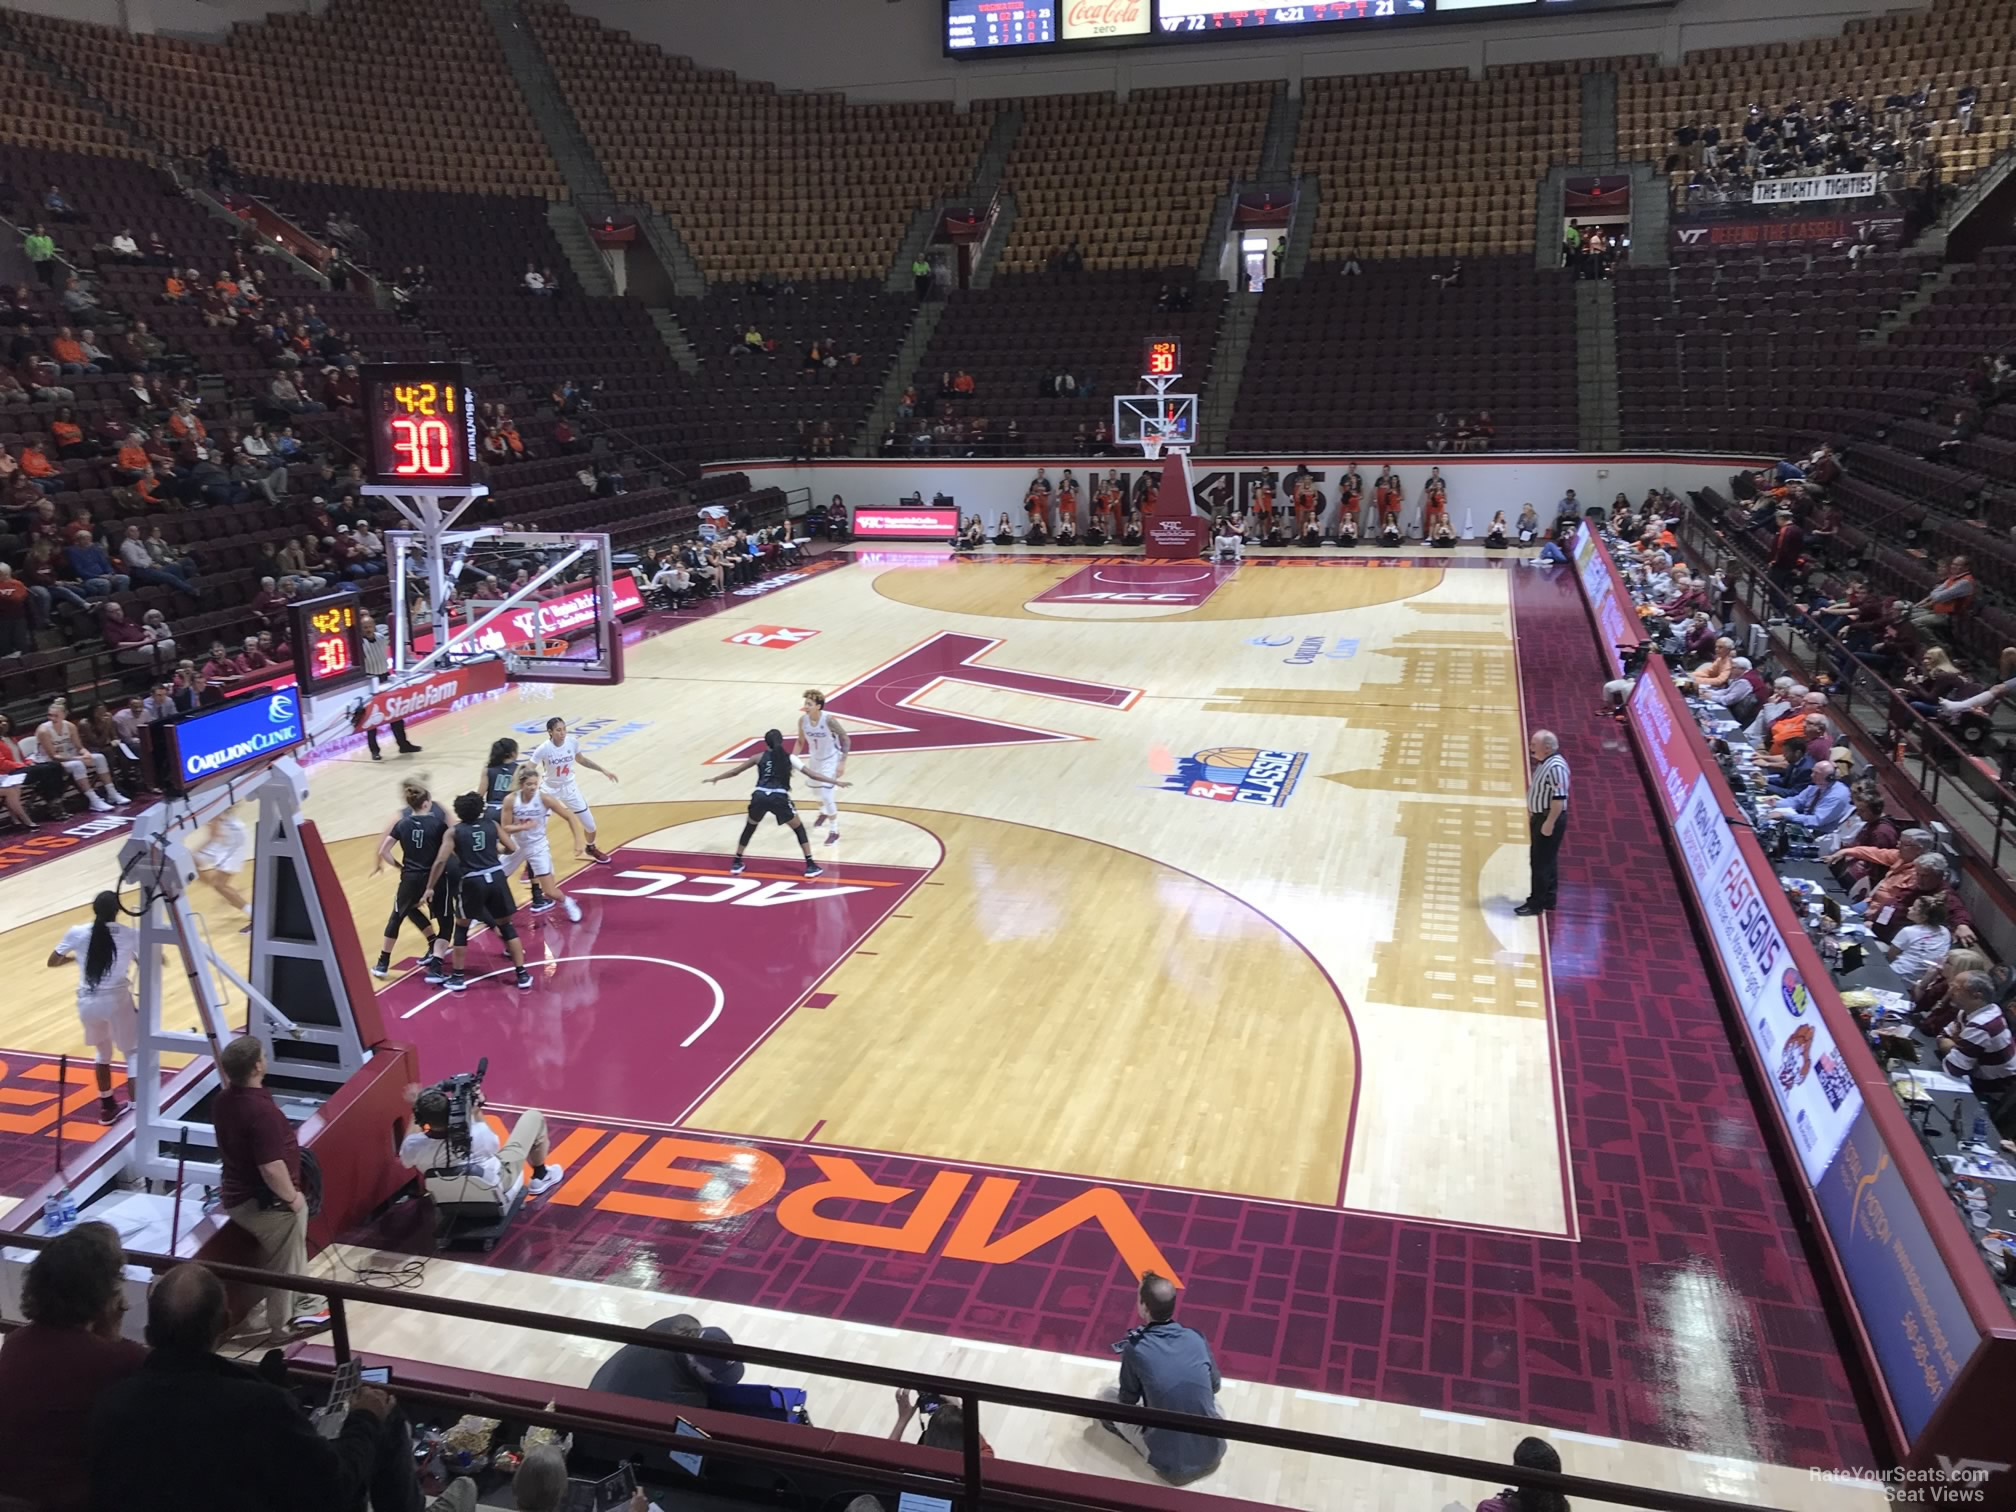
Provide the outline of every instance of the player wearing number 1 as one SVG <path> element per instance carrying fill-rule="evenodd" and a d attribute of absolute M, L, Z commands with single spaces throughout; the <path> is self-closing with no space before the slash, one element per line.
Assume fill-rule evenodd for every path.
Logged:
<path fill-rule="evenodd" d="M 597 830 L 593 814 L 575 779 L 574 767 L 578 765 L 599 773 L 613 783 L 618 780 L 615 773 L 595 763 L 580 752 L 578 737 L 569 735 L 563 718 L 556 716 L 547 722 L 547 739 L 528 754 L 545 772 L 545 788 L 562 801 L 580 823 L 585 835 L 585 849 L 588 856 L 601 864 L 610 864 L 612 859 L 595 845 Z"/>

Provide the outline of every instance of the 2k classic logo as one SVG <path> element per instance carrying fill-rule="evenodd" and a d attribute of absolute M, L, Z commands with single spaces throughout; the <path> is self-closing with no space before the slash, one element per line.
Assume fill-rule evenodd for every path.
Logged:
<path fill-rule="evenodd" d="M 787 649 L 818 635 L 818 630 L 784 626 L 758 625 L 726 637 L 725 643 L 776 649 Z"/>

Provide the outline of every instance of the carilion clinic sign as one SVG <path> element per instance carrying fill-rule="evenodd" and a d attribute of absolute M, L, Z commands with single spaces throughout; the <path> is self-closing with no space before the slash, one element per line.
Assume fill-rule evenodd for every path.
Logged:
<path fill-rule="evenodd" d="M 185 788 L 253 764 L 270 761 L 290 752 L 304 742 L 303 720 L 298 687 L 284 686 L 224 704 L 171 725 L 174 767 Z"/>

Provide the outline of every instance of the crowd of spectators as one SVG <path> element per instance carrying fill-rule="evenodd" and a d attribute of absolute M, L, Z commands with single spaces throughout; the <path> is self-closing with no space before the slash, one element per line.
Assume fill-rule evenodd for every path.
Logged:
<path fill-rule="evenodd" d="M 1755 781 L 1760 822 L 1781 828 L 1781 843 L 1806 847 L 1828 868 L 1845 901 L 1844 914 L 1858 919 L 1914 1000 L 1916 1028 L 1932 1043 L 1944 1073 L 1970 1085 L 2004 1133 L 2016 1127 L 2016 1059 L 2003 1005 L 2016 1000 L 2016 970 L 1991 964 L 1958 887 L 1958 870 L 1932 831 L 1893 815 L 1875 775 L 1864 769 L 1824 686 L 1809 687 L 1791 672 L 1774 677 L 1741 651 L 1747 640 L 1722 573 L 1694 570 L 1682 559 L 1667 516 L 1661 509 L 1642 519 L 1622 518 L 1616 554 L 1649 632 L 1674 663 L 1683 690 L 1736 727 L 1724 740 L 1748 749 L 1729 759 Z M 1943 606 L 1965 600 L 1966 562 L 1955 558 L 1943 586 L 1950 590 L 1909 606 L 1871 591 L 1865 580 L 1852 579 L 1839 601 L 1809 604 L 1807 613 L 1840 636 L 1855 658 L 1884 666 L 1921 717 L 1964 718 L 2016 687 L 2016 647 L 2004 652 L 2003 680 L 1986 689 L 1962 675 L 1939 636 Z M 1775 474 L 1767 480 L 1784 500 L 1800 483 Z M 1789 506 L 1780 531 L 1798 529 Z M 1807 478 L 1828 458 L 1815 454 Z"/>
<path fill-rule="evenodd" d="M 1895 92 L 1880 100 L 1855 98 L 1843 90 L 1809 106 L 1795 97 L 1776 107 L 1753 102 L 1740 126 L 1691 121 L 1676 126 L 1667 170 L 1681 180 L 1684 200 L 1695 203 L 1748 202 L 1755 183 L 1782 178 L 1875 172 L 1884 188 L 1936 188 L 1941 160 L 1932 139 L 1935 119 L 1926 87 L 1907 93 Z M 1974 112 L 1979 90 L 1969 82 L 1956 91 L 1953 118 L 1962 133 L 1981 129 Z"/>

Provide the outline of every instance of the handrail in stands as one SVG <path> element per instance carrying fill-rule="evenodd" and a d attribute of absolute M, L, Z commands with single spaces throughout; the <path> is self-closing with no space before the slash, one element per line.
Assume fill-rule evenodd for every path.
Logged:
<path fill-rule="evenodd" d="M 1744 608 L 1759 623 L 1783 617 L 1788 633 L 1782 651 L 1793 657 L 1792 632 L 1838 655 L 1850 670 L 1829 696 L 1852 712 L 1859 692 L 1881 702 L 1882 726 L 1864 729 L 1871 735 L 1872 763 L 1916 790 L 1927 805 L 1944 819 L 1955 840 L 1991 872 L 2001 876 L 2005 846 L 2016 855 L 2016 789 L 1981 768 L 1977 755 L 1958 743 L 1946 728 L 1910 709 L 1903 692 L 1855 657 L 1838 637 L 1817 624 L 1759 569 L 1727 531 L 1689 515 L 1679 528 L 1683 546 L 1700 555 L 1712 540 L 1732 560 L 1746 563 L 1740 580 L 1749 586 Z M 1970 808 L 1987 823 L 1994 839 L 1986 852 L 1964 826 L 1946 817 L 1941 791 L 1956 787 Z M 1901 728 L 1917 733 L 1920 742 L 1916 777 L 1876 738 L 1882 728 Z M 1987 799 L 1964 782 L 1946 783 L 1947 765 L 1973 771 L 1988 790 Z"/>
<path fill-rule="evenodd" d="M 961 1399 L 964 1428 L 962 1475 L 965 1505 L 1072 1506 L 1069 1500 L 1028 1498 L 988 1480 L 981 1444 L 980 1403 L 1157 1428 L 1461 1479 L 1557 1492 L 1595 1502 L 1659 1512 L 1771 1512 L 1752 1503 L 1639 1487 L 1431 1451 L 958 1378 L 931 1372 L 897 1369 L 739 1343 L 725 1345 L 699 1336 L 672 1336 L 639 1328 L 321 1278 L 205 1261 L 220 1280 L 259 1290 L 286 1288 L 328 1300 L 334 1356 L 339 1363 L 351 1357 L 346 1303 L 381 1305 L 466 1321 L 702 1356 L 869 1384 L 931 1391 Z M 514 1409 L 511 1417 L 558 1427 L 621 1432 L 651 1443 L 691 1450 L 694 1442 L 659 1426 L 643 1427 L 617 1417 Z M 175 1257 L 126 1249 L 125 1262 L 159 1272 L 185 1262 Z M 52 1242 L 50 1236 L 9 1232 L 4 1246 L 38 1251 Z M 415 1398 L 466 1409 L 469 1396 L 415 1391 Z M 783 1462 L 790 1452 L 767 1450 L 727 1456 Z M 724 1452 L 743 1448 L 723 1443 Z"/>

